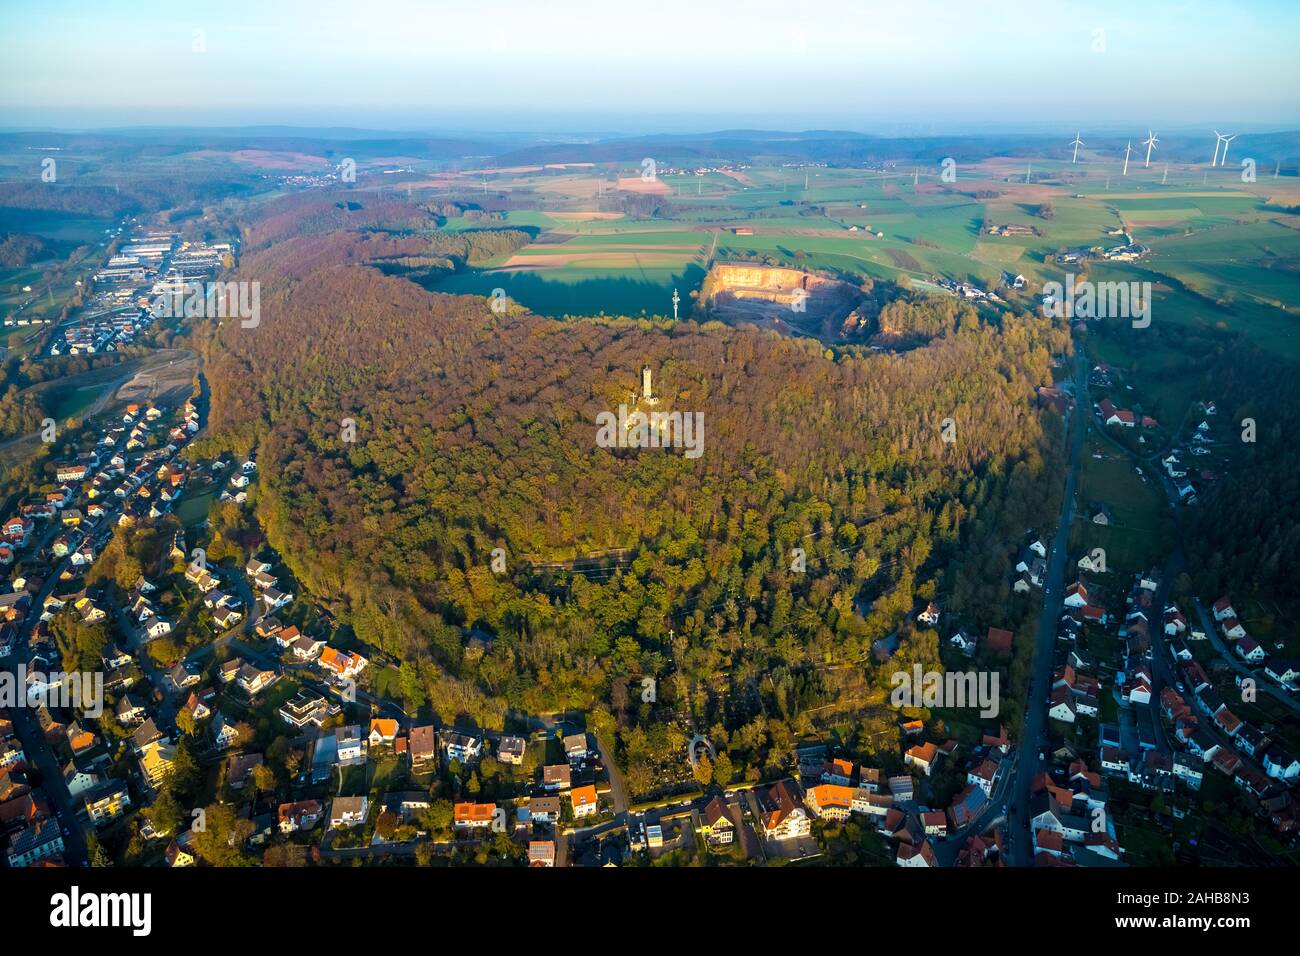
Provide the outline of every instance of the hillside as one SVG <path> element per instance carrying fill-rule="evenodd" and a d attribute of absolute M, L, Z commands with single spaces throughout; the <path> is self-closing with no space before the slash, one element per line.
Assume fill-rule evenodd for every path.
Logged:
<path fill-rule="evenodd" d="M 1049 357 L 1067 346 L 1065 332 L 1038 318 L 1009 319 L 1005 329 L 968 324 L 906 354 L 842 351 L 745 327 L 615 319 L 554 321 L 516 309 L 497 316 L 484 299 L 431 294 L 370 264 L 417 241 L 337 232 L 282 240 L 247 256 L 239 272 L 262 280 L 262 324 L 254 330 L 227 323 L 204 345 L 213 400 L 211 447 L 256 448 L 265 482 L 258 510 L 270 539 L 313 593 L 344 601 L 358 636 L 399 656 L 436 698 L 454 680 L 456 707 L 488 722 L 505 707 L 610 706 L 612 688 L 647 675 L 679 682 L 659 700 L 707 719 L 742 723 L 753 706 L 733 700 L 733 691 L 772 669 L 802 690 L 778 706 L 789 713 L 851 697 L 851 685 L 888 681 L 883 674 L 820 675 L 808 665 L 861 659 L 871 642 L 893 631 L 940 583 L 973 618 L 1003 621 L 1010 542 L 1051 514 L 1059 464 L 1043 419 L 1029 400 L 1033 386 L 1050 379 Z M 696 460 L 670 450 L 598 448 L 595 417 L 628 401 L 644 364 L 652 367 L 664 410 L 704 413 L 706 451 Z M 581 576 L 530 567 L 616 549 L 635 556 L 629 565 Z M 482 657 L 464 649 L 459 624 L 497 634 Z M 932 631 L 896 658 L 938 659 Z M 487 564 L 498 546 L 507 554 L 508 573 L 494 577 Z M 808 574 L 788 573 L 794 547 L 806 548 Z M 341 441 L 343 419 L 356 421 L 356 444 Z M 956 421 L 956 442 L 939 438 L 945 417 Z M 875 606 L 864 618 L 851 610 L 855 598 Z"/>

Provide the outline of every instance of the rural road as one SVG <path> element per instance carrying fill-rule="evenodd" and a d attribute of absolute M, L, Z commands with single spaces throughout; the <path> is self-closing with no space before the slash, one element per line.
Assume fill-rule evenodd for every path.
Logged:
<path fill-rule="evenodd" d="M 1022 732 L 1010 808 L 1011 854 L 1013 865 L 1030 867 L 1033 863 L 1032 841 L 1029 828 L 1030 788 L 1040 766 L 1040 747 L 1044 745 L 1047 727 L 1047 696 L 1051 681 L 1054 642 L 1062 606 L 1069 531 L 1073 516 L 1075 491 L 1080 472 L 1090 413 L 1083 349 L 1077 349 L 1075 357 L 1075 405 L 1066 422 L 1070 438 L 1070 462 L 1066 477 L 1061 513 L 1044 580 L 1043 601 L 1035 644 L 1032 670 L 1026 697 L 1028 710 Z"/>

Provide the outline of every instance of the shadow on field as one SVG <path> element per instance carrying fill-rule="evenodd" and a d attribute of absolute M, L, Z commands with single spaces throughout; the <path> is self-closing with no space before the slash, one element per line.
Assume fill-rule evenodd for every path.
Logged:
<path fill-rule="evenodd" d="M 692 302 L 688 292 L 699 287 L 705 276 L 705 269 L 691 263 L 683 272 L 666 275 L 662 281 L 638 280 L 626 276 L 565 281 L 549 279 L 539 272 L 470 271 L 421 284 L 432 292 L 490 296 L 495 288 L 503 288 L 508 296 L 538 314 L 553 317 L 569 315 L 619 315 L 636 317 L 642 314 L 672 316 L 672 292 L 675 287 L 680 295 L 679 318 L 690 318 Z"/>

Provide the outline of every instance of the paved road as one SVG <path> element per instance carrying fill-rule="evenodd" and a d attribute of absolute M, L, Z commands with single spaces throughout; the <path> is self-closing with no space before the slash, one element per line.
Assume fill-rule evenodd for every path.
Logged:
<path fill-rule="evenodd" d="M 934 848 L 942 866 L 952 866 L 960 850 L 971 834 L 981 834 L 1006 821 L 1006 809 L 1017 778 L 1016 768 L 1020 753 L 1012 750 L 1004 759 L 1003 771 L 999 776 L 984 809 L 974 821 L 942 838 L 934 840 Z"/>
<path fill-rule="evenodd" d="M 1029 827 L 1030 787 L 1042 764 L 1039 754 L 1046 741 L 1047 717 L 1046 702 L 1051 681 L 1054 646 L 1062 605 L 1070 526 L 1073 518 L 1075 491 L 1083 455 L 1090 411 L 1083 349 L 1078 347 L 1075 358 L 1075 408 L 1070 412 L 1066 422 L 1070 437 L 1070 460 L 1065 483 L 1061 513 L 1057 531 L 1053 540 L 1044 582 L 1043 603 L 1034 650 L 1034 658 L 1027 696 L 1028 709 L 1014 771 L 1015 777 L 1010 807 L 1011 860 L 1015 866 L 1031 866 L 1033 861 Z"/>
<path fill-rule="evenodd" d="M 1175 545 L 1166 567 L 1155 607 L 1161 613 L 1166 605 L 1173 579 L 1185 568 L 1183 515 L 1188 507 L 1183 504 L 1172 481 L 1158 461 L 1177 440 L 1190 415 L 1190 408 L 1165 450 L 1144 456 L 1133 452 L 1108 434 L 1104 428 L 1098 430 L 1112 445 L 1138 463 L 1148 465 L 1146 472 L 1154 472 L 1170 508 L 1174 522 Z M 1300 700 L 1235 655 L 1216 629 L 1215 624 L 1198 597 L 1193 597 L 1195 619 L 1188 613 L 1189 629 L 1198 620 L 1211 645 L 1222 660 L 1237 674 L 1254 678 L 1258 688 L 1295 714 L 1300 717 Z M 1166 683 L 1173 683 L 1172 667 L 1168 661 L 1162 659 L 1152 671 L 1158 681 L 1163 670 Z M 1159 623 L 1152 621 L 1153 648 L 1157 658 L 1163 658 L 1159 650 L 1163 633 Z M 1153 688 L 1158 696 L 1160 686 Z M 1159 707 L 1153 699 L 1153 707 Z"/>
<path fill-rule="evenodd" d="M 87 859 L 87 847 L 79 819 L 80 801 L 74 800 L 69 792 L 53 747 L 46 741 L 36 718 L 35 707 L 11 707 L 12 719 L 28 761 L 40 774 L 40 785 L 62 829 L 65 846 L 63 856 L 70 865 L 82 865 Z M 32 656 L 30 639 L 42 612 L 45 599 L 56 589 L 60 575 L 70 566 L 70 559 L 65 557 L 52 566 L 39 593 L 34 596 L 28 615 L 18 630 L 14 651 L 5 662 L 5 669 L 16 672 L 17 666 L 29 664 Z M 58 518 L 50 518 L 38 538 L 29 547 L 29 553 L 36 554 L 47 548 L 55 536 L 63 530 Z M 113 527 L 123 506 L 116 503 L 97 524 L 96 529 Z M 146 655 L 140 655 L 140 662 L 156 688 L 159 675 Z M 123 608 L 114 600 L 119 626 L 126 625 L 124 633 L 129 635 L 133 630 Z M 151 477 L 146 485 L 156 484 L 156 479 Z"/>
<path fill-rule="evenodd" d="M 616 814 L 622 814 L 628 809 L 629 803 L 624 778 L 614 759 L 612 750 L 608 749 L 598 735 L 593 734 L 602 763 L 608 774 L 610 782 L 612 804 Z"/>
<path fill-rule="evenodd" d="M 1256 682 L 1256 688 L 1267 694 L 1297 715 L 1300 715 L 1300 700 L 1259 671 L 1255 670 L 1233 652 L 1216 629 L 1213 618 L 1197 597 L 1194 601 L 1194 609 L 1207 638 L 1218 655 L 1239 675 L 1252 677 Z"/>
<path fill-rule="evenodd" d="M 39 725 L 34 707 L 21 706 L 9 708 L 15 731 L 22 743 L 27 760 L 40 774 L 40 786 L 62 830 L 64 845 L 63 858 L 71 865 L 83 865 L 88 859 L 86 843 L 78 819 L 79 802 L 73 799 L 63 778 L 62 767 Z M 16 672 L 19 665 L 29 665 L 32 657 L 30 638 L 46 598 L 55 588 L 59 576 L 69 563 L 65 557 L 51 569 L 40 592 L 34 596 L 32 605 L 19 631 L 14 651 L 6 662 L 5 669 Z M 59 523 L 51 518 L 40 541 L 33 545 L 33 552 L 38 551 L 60 530 Z"/>

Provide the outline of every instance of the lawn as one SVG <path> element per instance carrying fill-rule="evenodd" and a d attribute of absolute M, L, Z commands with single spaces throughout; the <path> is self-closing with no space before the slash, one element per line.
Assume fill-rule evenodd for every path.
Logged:
<path fill-rule="evenodd" d="M 201 524 L 207 519 L 212 501 L 216 498 L 219 493 L 220 485 L 215 483 L 207 490 L 192 494 L 187 494 L 178 504 L 176 508 L 176 514 L 187 529 Z"/>
<path fill-rule="evenodd" d="M 1071 530 L 1071 555 L 1090 553 L 1096 548 L 1104 549 L 1107 574 L 1122 576 L 1147 569 L 1159 562 L 1166 551 L 1171 529 L 1168 505 L 1153 478 L 1143 483 L 1130 458 L 1094 435 L 1086 448 L 1077 497 L 1081 525 Z M 1093 504 L 1104 504 L 1113 514 L 1110 526 L 1097 525 L 1090 520 Z"/>

